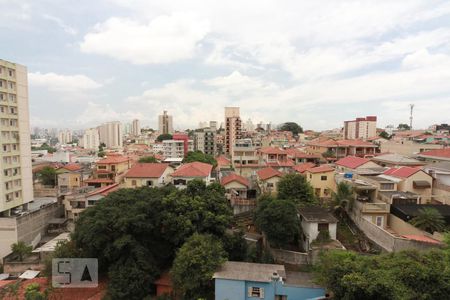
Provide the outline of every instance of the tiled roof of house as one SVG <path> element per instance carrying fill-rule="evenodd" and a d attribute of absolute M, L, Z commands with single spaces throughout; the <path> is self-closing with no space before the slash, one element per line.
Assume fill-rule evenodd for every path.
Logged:
<path fill-rule="evenodd" d="M 402 166 L 404 167 L 395 168 L 391 168 L 385 171 L 383 174 L 391 176 L 403 178 L 407 178 L 413 175 L 419 171 L 421 171 L 421 169 L 420 168 L 410 167 Z"/>
<path fill-rule="evenodd" d="M 296 171 L 300 173 L 303 173 L 308 169 L 312 168 L 316 165 L 314 163 L 304 163 L 296 165 L 292 168 Z"/>
<path fill-rule="evenodd" d="M 258 176 L 261 180 L 266 180 L 268 179 L 276 176 L 281 177 L 283 174 L 279 171 L 270 167 L 269 167 L 259 170 L 256 172 Z"/>
<path fill-rule="evenodd" d="M 288 161 L 284 161 L 270 162 L 266 163 L 267 166 L 272 167 L 292 167 L 294 166 L 294 162 L 291 160 L 286 160 Z"/>
<path fill-rule="evenodd" d="M 352 156 L 347 156 L 335 162 L 335 164 L 341 166 L 346 167 L 352 169 L 354 169 L 370 161 L 369 159 Z"/>
<path fill-rule="evenodd" d="M 114 181 L 110 179 L 98 178 L 93 178 L 91 179 L 87 179 L 83 181 L 86 183 L 114 183 Z"/>
<path fill-rule="evenodd" d="M 65 169 L 73 172 L 81 170 L 83 168 L 78 164 L 74 163 L 70 163 L 70 164 L 65 165 L 60 168 Z"/>
<path fill-rule="evenodd" d="M 403 237 L 408 239 L 417 241 L 429 243 L 434 244 L 442 244 L 440 241 L 433 239 L 424 235 L 403 235 Z"/>
<path fill-rule="evenodd" d="M 306 172 L 315 173 L 320 173 L 333 172 L 334 170 L 335 169 L 328 165 L 322 165 L 317 167 L 311 168 L 306 170 Z"/>
<path fill-rule="evenodd" d="M 193 163 L 188 163 L 180 166 L 171 176 L 174 177 L 206 177 L 210 175 L 213 166 L 209 164 L 200 162 L 191 162 Z"/>
<path fill-rule="evenodd" d="M 107 155 L 109 156 L 97 162 L 97 164 L 115 164 L 119 163 L 128 162 L 129 160 L 129 158 L 121 155 Z"/>
<path fill-rule="evenodd" d="M 446 158 L 450 158 L 450 148 L 446 148 L 444 149 L 438 149 L 426 151 L 419 153 L 418 156 L 424 156 Z"/>
<path fill-rule="evenodd" d="M 218 166 L 229 166 L 231 165 L 231 161 L 229 159 L 222 155 L 221 155 L 217 157 L 216 158 L 216 159 Z"/>
<path fill-rule="evenodd" d="M 88 193 L 87 196 L 92 196 L 100 194 L 101 195 L 106 196 L 110 193 L 115 191 L 119 189 L 119 183 L 115 183 L 115 184 L 110 185 L 100 188 L 94 190 Z"/>
<path fill-rule="evenodd" d="M 221 181 L 221 185 L 225 185 L 231 182 L 235 181 L 244 185 L 248 187 L 250 186 L 249 180 L 247 179 L 246 178 L 234 173 L 232 173 L 227 176 L 223 177 Z"/>
<path fill-rule="evenodd" d="M 287 153 L 283 150 L 279 148 L 275 147 L 265 147 L 258 150 L 260 153 L 267 154 L 285 154 Z"/>
<path fill-rule="evenodd" d="M 125 177 L 132 178 L 160 178 L 163 174 L 169 165 L 170 164 L 160 163 L 138 163 L 128 170 L 128 171 L 125 176 Z"/>
<path fill-rule="evenodd" d="M 309 145 L 319 146 L 326 147 L 347 147 L 351 146 L 364 147 L 378 147 L 378 146 L 366 141 L 360 140 L 337 140 L 330 139 L 322 141 L 318 140 L 316 141 L 314 140 L 309 143 Z"/>

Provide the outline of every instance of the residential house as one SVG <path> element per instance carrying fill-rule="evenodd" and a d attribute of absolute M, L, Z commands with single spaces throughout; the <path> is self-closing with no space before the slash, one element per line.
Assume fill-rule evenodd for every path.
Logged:
<path fill-rule="evenodd" d="M 307 163 L 311 163 L 318 164 L 320 160 L 321 156 L 322 155 L 313 154 L 309 154 L 299 150 L 300 149 L 294 148 L 289 148 L 284 150 L 287 154 L 288 159 L 292 160 L 295 164 Z"/>
<path fill-rule="evenodd" d="M 336 240 L 337 224 L 338 220 L 323 207 L 305 207 L 299 209 L 300 220 L 302 229 L 302 244 L 303 248 L 307 251 L 310 249 L 310 245 L 318 238 L 319 234 L 323 234 L 324 236 L 328 237 L 332 240 Z"/>
<path fill-rule="evenodd" d="M 59 193 L 65 193 L 75 188 L 78 188 L 82 186 L 83 180 L 82 167 L 77 164 L 68 164 L 63 166 L 56 171 L 57 175 L 57 179 L 58 189 Z"/>
<path fill-rule="evenodd" d="M 307 181 L 310 183 L 314 190 L 315 195 L 319 198 L 326 199 L 330 199 L 334 190 L 335 192 L 336 186 L 334 176 L 334 168 L 328 165 L 320 166 L 308 169 L 304 173 Z"/>
<path fill-rule="evenodd" d="M 342 172 L 352 172 L 358 169 L 362 169 L 379 168 L 380 166 L 373 162 L 369 159 L 360 157 L 352 156 L 348 156 L 343 158 L 342 158 L 335 162 L 336 168 L 337 171 Z"/>
<path fill-rule="evenodd" d="M 209 164 L 200 162 L 193 162 L 182 165 L 175 170 L 171 175 L 172 179 L 172 183 L 179 188 L 185 188 L 189 181 L 196 179 L 201 179 L 208 185 L 211 181 L 211 174 L 213 166 Z"/>
<path fill-rule="evenodd" d="M 260 143 L 252 141 L 249 137 L 248 139 L 243 139 L 237 140 L 232 148 L 231 157 L 233 166 L 236 172 L 242 176 L 247 177 L 254 175 L 256 171 L 265 166 L 259 163 L 258 149 L 260 148 Z"/>
<path fill-rule="evenodd" d="M 390 168 L 383 173 L 389 177 L 387 178 L 396 178 L 400 181 L 397 183 L 398 191 L 408 192 L 420 195 L 420 204 L 431 203 L 432 193 L 432 184 L 433 178 L 428 174 L 419 168 L 405 167 L 398 168 Z"/>
<path fill-rule="evenodd" d="M 170 175 L 175 171 L 169 164 L 163 163 L 138 163 L 128 170 L 124 177 L 124 186 L 127 188 L 135 188 L 144 186 L 151 187 L 161 187 L 172 181 Z"/>
<path fill-rule="evenodd" d="M 106 158 L 102 159 L 96 163 L 96 167 L 93 173 L 93 178 L 83 181 L 89 186 L 100 187 L 104 187 L 116 183 L 120 183 L 125 173 L 131 166 L 131 162 L 128 157 L 117 154 L 109 154 Z"/>
<path fill-rule="evenodd" d="M 220 172 L 220 171 L 224 170 L 228 170 L 232 169 L 232 165 L 231 160 L 224 156 L 225 155 L 221 155 L 217 157 L 216 156 L 217 165 L 216 170 Z"/>
<path fill-rule="evenodd" d="M 259 164 L 264 165 L 275 168 L 281 171 L 286 171 L 294 166 L 294 162 L 288 158 L 288 154 L 283 150 L 279 148 L 275 147 L 266 147 L 260 149 L 257 151 L 259 158 Z"/>
<path fill-rule="evenodd" d="M 231 198 L 247 199 L 247 192 L 250 187 L 250 181 L 246 178 L 241 176 L 234 173 L 230 173 L 229 175 L 222 177 L 220 183 L 225 189 L 226 193 L 230 195 Z"/>
<path fill-rule="evenodd" d="M 379 146 L 372 143 L 360 140 L 338 140 L 328 139 L 326 140 L 316 139 L 309 142 L 307 146 L 307 152 L 311 154 L 322 155 L 326 153 L 330 155 L 329 158 L 337 160 L 344 157 L 349 156 L 368 157 L 372 157 L 379 152 Z"/>
<path fill-rule="evenodd" d="M 261 169 L 256 172 L 258 184 L 262 193 L 272 193 L 276 192 L 278 183 L 281 178 L 282 178 L 283 174 L 279 171 L 275 169 L 270 167 L 266 167 L 266 168 Z"/>
<path fill-rule="evenodd" d="M 445 148 L 443 149 L 438 149 L 427 151 L 421 152 L 416 156 L 420 159 L 424 160 L 428 162 L 435 162 L 450 161 L 450 148 Z"/>
<path fill-rule="evenodd" d="M 214 273 L 213 278 L 215 281 L 215 300 L 228 300 L 237 299 L 241 300 L 266 299 L 271 300 L 275 299 L 279 300 L 286 299 L 322 299 L 325 295 L 325 290 L 313 283 L 313 279 L 310 273 L 291 272 L 287 272 L 283 265 L 252 263 L 227 261 Z"/>
<path fill-rule="evenodd" d="M 429 164 L 423 167 L 423 170 L 431 176 L 433 177 L 433 181 L 432 194 L 433 194 L 432 203 L 438 203 L 450 205 L 450 161 L 445 161 L 439 162 Z"/>

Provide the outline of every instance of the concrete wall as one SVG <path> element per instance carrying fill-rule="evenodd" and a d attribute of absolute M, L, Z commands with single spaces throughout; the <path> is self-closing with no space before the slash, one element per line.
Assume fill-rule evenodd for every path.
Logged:
<path fill-rule="evenodd" d="M 0 260 L 9 253 L 11 252 L 11 248 L 10 247 L 12 244 L 17 242 L 17 232 L 16 219 L 7 217 L 5 218 L 0 218 Z"/>
<path fill-rule="evenodd" d="M 270 248 L 270 251 L 275 261 L 281 263 L 285 263 L 295 265 L 305 265 L 310 263 L 310 259 L 308 253 L 291 251 L 282 249 L 276 249 Z"/>

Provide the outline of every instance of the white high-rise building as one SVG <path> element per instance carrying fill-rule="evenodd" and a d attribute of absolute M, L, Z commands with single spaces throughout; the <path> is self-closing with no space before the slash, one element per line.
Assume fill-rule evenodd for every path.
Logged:
<path fill-rule="evenodd" d="M 172 116 L 167 114 L 167 111 L 165 111 L 164 110 L 163 115 L 159 115 L 158 121 L 159 129 L 159 133 L 162 134 L 173 134 L 173 121 Z"/>
<path fill-rule="evenodd" d="M 230 155 L 233 151 L 233 148 L 235 141 L 241 138 L 241 130 L 240 107 L 225 107 L 225 153 Z"/>
<path fill-rule="evenodd" d="M 103 124 L 98 127 L 99 133 L 100 143 L 105 143 L 106 147 L 109 148 L 120 148 L 123 146 L 123 142 L 122 137 L 123 137 L 122 130 L 122 126 L 120 122 L 118 121 L 114 121 L 112 122 L 108 122 Z"/>
<path fill-rule="evenodd" d="M 0 59 L 0 151 L 0 216 L 5 216 L 9 215 L 11 209 L 24 205 L 33 200 L 30 128 L 29 115 L 28 90 L 27 68 L 21 65 L 8 62 Z M 0 239 L 0 245 L 4 242 Z"/>
<path fill-rule="evenodd" d="M 169 158 L 183 158 L 185 155 L 184 145 L 185 141 L 183 140 L 165 140 L 162 142 L 163 148 L 163 153 L 164 157 Z M 193 146 L 193 142 L 192 140 L 188 140 L 188 145 L 187 150 L 189 151 L 193 151 L 194 147 Z"/>
<path fill-rule="evenodd" d="M 141 133 L 140 121 L 138 119 L 134 119 L 132 122 L 131 130 L 131 134 L 136 137 L 140 135 Z"/>
<path fill-rule="evenodd" d="M 65 130 L 61 130 L 58 135 L 58 139 L 59 143 L 63 145 L 72 142 L 72 132 L 70 130 L 66 129 Z"/>
<path fill-rule="evenodd" d="M 376 136 L 376 128 L 377 116 L 368 116 L 365 118 L 357 118 L 351 121 L 344 121 L 344 139 L 351 139 L 349 140 L 358 139 L 366 139 L 371 138 Z"/>
<path fill-rule="evenodd" d="M 100 144 L 99 130 L 96 128 L 89 128 L 91 129 L 86 129 L 83 135 L 82 140 L 82 146 L 86 149 L 93 150 L 97 150 Z"/>

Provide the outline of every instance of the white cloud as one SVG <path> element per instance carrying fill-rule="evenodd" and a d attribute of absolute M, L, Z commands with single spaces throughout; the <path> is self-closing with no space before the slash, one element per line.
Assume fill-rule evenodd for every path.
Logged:
<path fill-rule="evenodd" d="M 136 64 L 153 64 L 168 63 L 191 58 L 194 56 L 197 45 L 205 36 L 209 31 L 209 22 L 187 13 L 174 13 L 170 15 L 162 15 L 146 23 L 142 23 L 134 20 L 123 18 L 110 18 L 105 22 L 96 25 L 93 31 L 85 35 L 84 39 L 80 46 L 81 50 L 86 53 L 100 54 Z"/>
<path fill-rule="evenodd" d="M 138 119 L 142 119 L 143 115 L 139 112 L 125 111 L 127 112 L 118 112 L 114 109 L 108 104 L 100 104 L 92 102 L 88 102 L 86 109 L 77 117 L 75 121 L 78 126 L 92 126 L 99 125 L 104 122 L 113 121 L 127 121 L 138 118 Z"/>
<path fill-rule="evenodd" d="M 46 88 L 51 91 L 66 92 L 79 92 L 96 89 L 103 85 L 90 78 L 84 75 L 64 75 L 53 73 L 44 73 L 37 72 L 35 73 L 29 73 L 28 78 L 31 86 L 40 87 Z"/>

